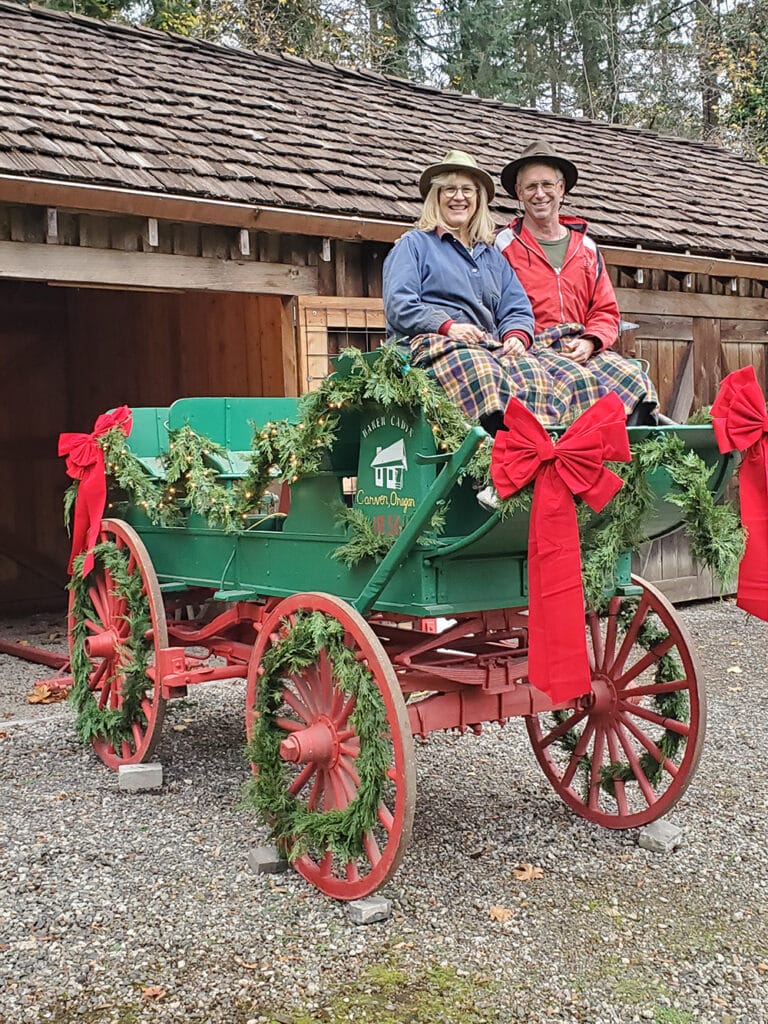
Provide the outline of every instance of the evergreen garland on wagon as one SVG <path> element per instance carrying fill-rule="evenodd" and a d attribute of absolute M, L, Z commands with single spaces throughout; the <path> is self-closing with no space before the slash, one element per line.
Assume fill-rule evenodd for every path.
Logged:
<path fill-rule="evenodd" d="M 100 624 L 100 616 L 90 595 L 90 575 L 83 577 L 84 553 L 75 558 L 69 587 L 72 597 L 70 612 L 71 621 L 70 654 L 73 685 L 69 698 L 76 708 L 75 733 L 84 744 L 103 739 L 119 750 L 122 742 L 133 740 L 132 723 L 140 721 L 143 714 L 141 704 L 147 690 L 152 684 L 147 673 L 152 646 L 144 639 L 151 625 L 149 603 L 145 593 L 141 574 L 128 572 L 128 551 L 119 549 L 113 541 L 99 543 L 94 549 L 94 561 L 111 581 L 115 593 L 120 595 L 125 602 L 125 619 L 128 634 L 122 639 L 114 676 L 103 678 L 101 689 L 92 691 L 88 683 L 94 667 L 86 651 L 87 622 Z M 111 707 L 108 698 L 103 708 L 99 706 L 101 692 L 114 685 L 120 697 L 120 707 Z"/>
<path fill-rule="evenodd" d="M 375 826 L 390 762 L 390 747 L 385 738 L 388 728 L 385 705 L 372 673 L 346 644 L 343 624 L 321 612 L 297 613 L 293 622 L 285 620 L 278 640 L 266 653 L 261 663 L 263 670 L 257 690 L 253 732 L 245 753 L 259 771 L 245 786 L 246 800 L 265 816 L 271 827 L 271 838 L 285 848 L 290 859 L 315 850 L 330 850 L 344 865 L 363 854 L 363 837 Z M 359 781 L 354 798 L 344 808 L 325 811 L 310 809 L 305 801 L 290 793 L 289 769 L 280 756 L 279 747 L 286 733 L 274 722 L 282 706 L 286 677 L 298 675 L 317 662 L 323 649 L 329 659 L 335 688 L 356 701 L 348 723 L 360 740 L 360 751 L 354 762 Z"/>

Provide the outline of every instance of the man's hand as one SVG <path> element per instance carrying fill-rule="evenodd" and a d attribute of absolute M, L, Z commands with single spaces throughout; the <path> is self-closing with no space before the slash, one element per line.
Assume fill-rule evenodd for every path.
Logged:
<path fill-rule="evenodd" d="M 595 348 L 595 343 L 590 337 L 579 337 L 565 342 L 561 350 L 561 354 L 571 359 L 575 362 L 583 365 L 594 354 Z"/>
<path fill-rule="evenodd" d="M 453 340 L 473 344 L 480 344 L 485 337 L 486 333 L 480 328 L 475 325 L 455 322 L 451 324 L 448 333 L 448 337 Z"/>

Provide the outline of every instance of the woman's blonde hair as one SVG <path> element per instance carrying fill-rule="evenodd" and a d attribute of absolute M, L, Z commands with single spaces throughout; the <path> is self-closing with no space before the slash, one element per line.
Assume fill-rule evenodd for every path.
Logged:
<path fill-rule="evenodd" d="M 453 172 L 437 175 L 432 179 L 429 191 L 424 201 L 421 215 L 416 224 L 417 228 L 428 232 L 439 226 L 448 231 L 452 230 L 441 218 L 439 203 L 439 189 L 454 183 L 456 178 L 465 174 L 473 180 L 477 187 L 477 207 L 468 225 L 468 238 L 470 247 L 481 241 L 492 246 L 494 240 L 495 226 L 489 211 L 487 192 L 480 179 L 474 177 L 470 170 L 459 173 Z"/>

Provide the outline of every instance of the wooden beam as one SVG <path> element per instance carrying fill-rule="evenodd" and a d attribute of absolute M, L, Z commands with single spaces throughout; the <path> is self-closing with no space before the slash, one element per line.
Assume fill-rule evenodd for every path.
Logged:
<path fill-rule="evenodd" d="M 102 286 L 134 288 L 139 287 L 208 291 L 217 291 L 291 295 L 317 293 L 317 269 L 312 267 L 160 254 L 89 249 L 73 246 L 56 246 L 0 241 L 0 279 L 34 280 L 60 284 Z"/>
<path fill-rule="evenodd" d="M 36 205 L 76 211 L 98 212 L 156 218 L 161 220 L 246 228 L 280 232 L 358 241 L 394 242 L 412 225 L 410 220 L 369 220 L 363 217 L 330 215 L 304 211 L 200 199 L 192 197 L 144 192 L 133 190 L 0 175 L 0 202 Z"/>
<path fill-rule="evenodd" d="M 683 273 L 695 273 L 727 278 L 745 278 L 757 280 L 768 280 L 768 264 L 743 261 L 720 259 L 714 257 L 657 251 L 653 250 L 600 246 L 606 264 L 630 268 L 651 268 Z"/>
<path fill-rule="evenodd" d="M 618 288 L 616 292 L 619 307 L 624 315 L 639 314 L 653 314 L 665 316 L 697 317 L 707 317 L 719 319 L 764 320 L 768 319 L 768 300 L 743 297 L 736 295 L 717 296 L 708 294 L 668 292 L 662 292 L 636 289 Z"/>

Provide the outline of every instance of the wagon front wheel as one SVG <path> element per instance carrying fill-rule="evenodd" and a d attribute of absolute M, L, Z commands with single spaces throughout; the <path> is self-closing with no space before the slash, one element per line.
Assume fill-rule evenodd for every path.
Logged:
<path fill-rule="evenodd" d="M 570 709 L 526 717 L 526 724 L 535 755 L 556 792 L 575 813 L 602 826 L 619 829 L 642 826 L 665 814 L 683 795 L 697 766 L 705 734 L 706 704 L 701 673 L 685 629 L 668 600 L 645 580 L 632 576 L 633 583 L 642 589 L 639 597 L 612 597 L 605 614 L 587 614 L 587 632 L 593 691 Z"/>
<path fill-rule="evenodd" d="M 253 802 L 272 825 L 274 838 L 284 847 L 299 873 L 324 893 L 338 899 L 358 899 L 371 893 L 394 875 L 410 839 L 415 801 L 415 776 L 412 738 L 407 713 L 394 670 L 378 638 L 364 619 L 344 601 L 328 594 L 304 593 L 283 600 L 265 620 L 250 660 L 247 683 L 248 754 L 254 766 Z"/>
<path fill-rule="evenodd" d="M 71 663 L 74 680 L 72 698 L 77 708 L 76 730 L 83 740 L 91 743 L 98 756 L 111 768 L 150 761 L 160 735 L 166 705 L 156 673 L 156 651 L 168 645 L 167 626 L 157 578 L 145 546 L 133 528 L 118 520 L 104 519 L 94 551 L 94 567 L 84 579 L 75 568 L 71 584 L 68 621 Z"/>

